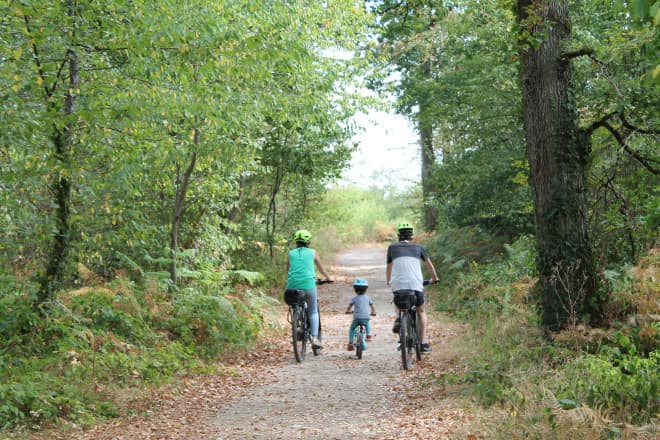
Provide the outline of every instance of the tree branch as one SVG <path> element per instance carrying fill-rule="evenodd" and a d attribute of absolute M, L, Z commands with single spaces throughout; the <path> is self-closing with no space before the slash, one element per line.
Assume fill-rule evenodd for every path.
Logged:
<path fill-rule="evenodd" d="M 598 128 L 604 127 L 607 122 L 611 117 L 616 115 L 618 114 L 618 110 L 609 113 L 604 116 L 600 119 L 594 122 L 588 127 L 584 129 L 584 133 L 588 136 L 589 136 Z"/>
<path fill-rule="evenodd" d="M 567 61 L 571 59 L 586 55 L 590 56 L 594 54 L 594 50 L 591 48 L 583 48 L 578 50 L 569 52 L 562 53 L 560 57 L 561 61 Z"/>
<path fill-rule="evenodd" d="M 611 126 L 608 122 L 604 121 L 601 126 L 607 129 L 617 141 L 622 148 L 630 155 L 634 158 L 645 168 L 649 171 L 654 174 L 660 174 L 660 169 L 657 169 L 652 166 L 651 163 L 660 163 L 655 159 L 642 156 L 631 148 L 626 142 L 624 138 L 615 128 Z"/>
<path fill-rule="evenodd" d="M 659 135 L 660 131 L 658 130 L 645 130 L 635 126 L 629 123 L 624 114 L 620 114 L 620 118 L 622 122 L 622 126 L 632 131 L 637 133 L 646 134 Z"/>

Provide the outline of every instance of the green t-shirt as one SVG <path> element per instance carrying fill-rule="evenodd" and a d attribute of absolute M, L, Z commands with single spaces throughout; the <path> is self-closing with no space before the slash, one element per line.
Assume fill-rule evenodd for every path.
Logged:
<path fill-rule="evenodd" d="M 289 251 L 289 269 L 286 289 L 302 289 L 306 290 L 314 288 L 316 285 L 316 276 L 314 264 L 314 250 L 306 247 L 300 247 Z"/>

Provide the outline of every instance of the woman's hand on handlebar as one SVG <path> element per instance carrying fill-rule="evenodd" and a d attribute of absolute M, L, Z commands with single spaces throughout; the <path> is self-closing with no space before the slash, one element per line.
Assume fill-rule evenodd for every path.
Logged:
<path fill-rule="evenodd" d="M 329 278 L 323 279 L 317 278 L 316 283 L 318 285 L 332 283 L 335 282 Z"/>

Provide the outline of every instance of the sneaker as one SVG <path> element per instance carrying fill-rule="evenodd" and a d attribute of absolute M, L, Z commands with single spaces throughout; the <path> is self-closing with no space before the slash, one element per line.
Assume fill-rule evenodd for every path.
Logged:
<path fill-rule="evenodd" d="M 321 342 L 319 338 L 317 337 L 312 337 L 312 348 L 317 349 L 322 349 L 323 347 Z"/>
<path fill-rule="evenodd" d="M 432 352 L 432 348 L 431 350 L 430 344 L 426 343 L 422 343 L 421 346 L 421 352 L 424 353 L 428 353 Z"/>
<path fill-rule="evenodd" d="M 398 334 L 400 331 L 400 318 L 397 318 L 394 323 L 393 327 L 392 332 Z"/>
<path fill-rule="evenodd" d="M 373 340 L 373 336 L 371 335 L 367 335 L 366 337 L 366 341 L 371 341 Z"/>
<path fill-rule="evenodd" d="M 349 351 L 353 351 L 354 349 L 353 343 L 348 343 L 347 346 L 347 350 Z"/>

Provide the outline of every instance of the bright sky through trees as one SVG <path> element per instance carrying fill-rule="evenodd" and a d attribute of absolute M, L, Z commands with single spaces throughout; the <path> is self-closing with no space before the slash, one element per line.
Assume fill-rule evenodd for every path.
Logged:
<path fill-rule="evenodd" d="M 365 188 L 372 186 L 382 187 L 392 185 L 399 187 L 407 187 L 413 185 L 419 181 L 420 173 L 418 137 L 409 121 L 404 117 L 393 112 L 373 111 L 368 114 L 359 114 L 354 118 L 357 125 L 361 128 L 353 139 L 359 146 L 351 161 L 351 166 L 343 175 L 342 184 L 353 184 Z"/>

